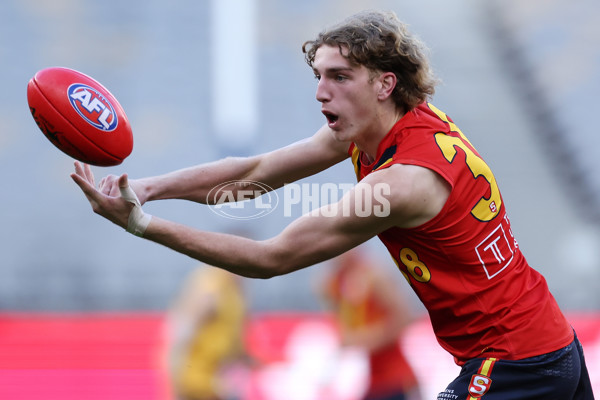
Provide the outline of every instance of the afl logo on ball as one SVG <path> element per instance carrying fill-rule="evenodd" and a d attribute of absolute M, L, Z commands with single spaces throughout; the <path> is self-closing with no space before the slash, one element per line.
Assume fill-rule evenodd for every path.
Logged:
<path fill-rule="evenodd" d="M 112 131 L 117 128 L 118 122 L 117 115 L 112 105 L 104 95 L 94 88 L 84 84 L 76 83 L 69 86 L 67 93 L 71 104 L 80 116 L 87 122 L 96 128 L 108 132 Z"/>

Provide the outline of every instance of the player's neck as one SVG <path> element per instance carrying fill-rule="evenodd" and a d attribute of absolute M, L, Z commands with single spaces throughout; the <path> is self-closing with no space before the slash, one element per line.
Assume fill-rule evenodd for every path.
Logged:
<path fill-rule="evenodd" d="M 395 114 L 389 114 L 388 118 L 383 118 L 380 123 L 375 125 L 377 128 L 371 130 L 361 137 L 355 140 L 355 144 L 365 155 L 370 162 L 376 161 L 378 154 L 379 145 L 388 134 L 396 123 L 401 119 L 404 114 L 398 110 Z"/>

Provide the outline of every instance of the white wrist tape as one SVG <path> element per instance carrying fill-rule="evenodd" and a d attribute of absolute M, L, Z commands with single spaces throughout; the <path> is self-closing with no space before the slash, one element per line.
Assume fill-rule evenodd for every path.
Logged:
<path fill-rule="evenodd" d="M 128 186 L 124 188 L 120 188 L 121 197 L 134 205 L 134 208 L 132 209 L 128 219 L 128 225 L 126 231 L 140 237 L 142 238 L 152 217 L 150 214 L 145 214 L 142 209 L 138 198 L 134 191 Z"/>

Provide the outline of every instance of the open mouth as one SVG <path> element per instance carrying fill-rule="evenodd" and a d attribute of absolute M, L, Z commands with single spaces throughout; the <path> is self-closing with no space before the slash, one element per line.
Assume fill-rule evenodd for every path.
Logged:
<path fill-rule="evenodd" d="M 338 115 L 328 112 L 323 112 L 323 113 L 327 120 L 330 126 L 335 125 L 335 124 L 338 120 Z"/>

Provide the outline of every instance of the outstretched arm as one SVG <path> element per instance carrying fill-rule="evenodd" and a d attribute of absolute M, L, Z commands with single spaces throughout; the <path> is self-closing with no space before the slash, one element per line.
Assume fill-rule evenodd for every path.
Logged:
<path fill-rule="evenodd" d="M 361 181 L 338 202 L 326 206 L 304 215 L 293 222 L 276 237 L 262 241 L 256 241 L 232 235 L 203 231 L 155 217 L 151 219 L 144 232 L 144 237 L 205 263 L 225 269 L 242 276 L 257 278 L 267 278 L 288 273 L 327 260 L 352 248 L 393 226 L 408 227 L 419 225 L 434 217 L 442 209 L 449 192 L 447 184 L 431 171 L 421 167 L 397 165 L 370 175 Z M 127 228 L 133 204 L 119 196 L 107 196 L 96 189 L 89 168 L 76 163 L 76 173 L 71 176 L 86 195 L 94 211 L 120 226 Z M 128 186 L 127 175 L 122 175 L 117 181 L 123 190 Z"/>
<path fill-rule="evenodd" d="M 212 189 L 226 182 L 239 182 L 220 188 L 232 192 L 234 199 L 238 189 L 261 192 L 265 187 L 276 189 L 283 185 L 317 173 L 347 158 L 348 143 L 335 141 L 327 126 L 323 126 L 311 137 L 276 150 L 252 157 L 230 157 L 217 161 L 175 171 L 167 174 L 130 181 L 130 186 L 138 197 L 142 205 L 147 201 L 165 199 L 183 199 L 208 204 L 214 202 L 208 196 Z M 110 175 L 100 181 L 100 190 L 106 195 L 115 196 L 119 195 L 118 176 Z M 251 182 L 260 182 L 259 186 L 253 187 Z M 244 181 L 243 185 L 238 181 Z"/>
<path fill-rule="evenodd" d="M 366 200 L 375 206 L 382 207 L 380 199 L 375 197 L 369 187 L 370 183 L 361 182 L 338 202 L 304 215 L 293 222 L 277 236 L 267 240 L 257 241 L 233 235 L 198 230 L 188 226 L 159 218 L 154 216 L 144 230 L 143 237 L 210 265 L 222 268 L 243 276 L 257 278 L 267 278 L 288 273 L 328 259 L 345 251 L 369 239 L 382 230 L 387 229 L 392 222 L 388 219 L 379 217 L 372 213 L 365 217 L 355 212 L 356 196 L 371 196 Z M 128 229 L 130 216 L 134 208 L 142 209 L 120 196 L 108 196 L 95 188 L 93 176 L 89 166 L 76 163 L 76 173 L 71 175 L 87 197 L 94 211 L 121 227 Z M 116 180 L 124 191 L 128 185 L 127 176 L 123 175 Z"/>

